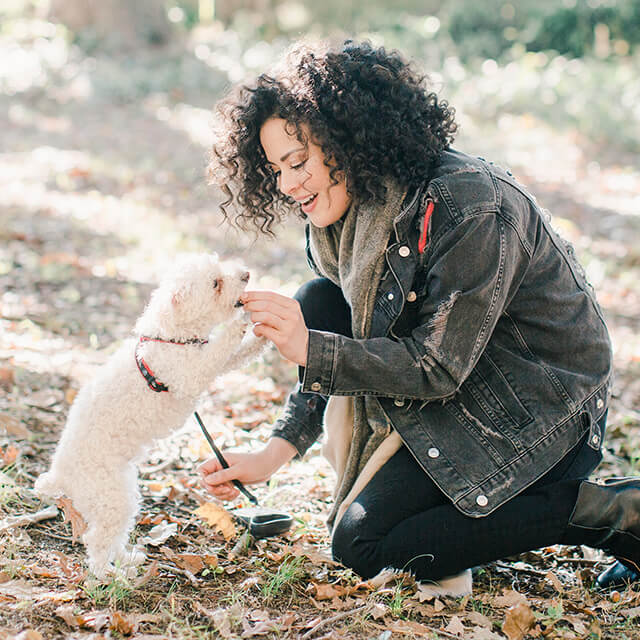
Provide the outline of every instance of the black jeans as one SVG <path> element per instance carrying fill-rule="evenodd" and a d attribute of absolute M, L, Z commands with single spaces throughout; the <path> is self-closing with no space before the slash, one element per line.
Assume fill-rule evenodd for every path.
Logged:
<path fill-rule="evenodd" d="M 587 445 L 588 433 L 562 460 L 530 487 L 486 517 L 471 518 L 458 511 L 418 464 L 406 447 L 402 447 L 376 474 L 347 510 L 333 533 L 333 556 L 366 579 L 386 567 L 409 570 L 419 579 L 437 579 L 497 559 L 545 546 L 564 542 L 565 531 L 575 503 L 580 482 L 590 474 L 601 460 L 601 454 Z M 351 335 L 350 312 L 339 288 L 326 279 L 316 279 L 305 284 L 296 294 L 309 328 Z M 601 426 L 604 434 L 604 417 Z"/>

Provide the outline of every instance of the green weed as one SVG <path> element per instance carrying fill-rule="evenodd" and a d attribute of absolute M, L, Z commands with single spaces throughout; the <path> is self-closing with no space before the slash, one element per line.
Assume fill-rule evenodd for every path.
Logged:
<path fill-rule="evenodd" d="M 306 572 L 303 567 L 304 558 L 300 556 L 296 557 L 290 556 L 286 556 L 276 572 L 270 574 L 269 578 L 262 587 L 261 592 L 267 602 L 271 602 L 287 588 L 301 581 L 306 574 Z"/>

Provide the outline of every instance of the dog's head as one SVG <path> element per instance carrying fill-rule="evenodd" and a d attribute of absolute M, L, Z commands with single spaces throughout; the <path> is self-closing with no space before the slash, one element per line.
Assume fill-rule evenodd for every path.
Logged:
<path fill-rule="evenodd" d="M 228 320 L 241 305 L 239 298 L 249 281 L 249 272 L 241 265 L 231 262 L 220 262 L 215 254 L 191 254 L 177 260 L 171 271 L 161 282 L 159 287 L 153 293 L 149 304 L 141 321 L 145 326 L 144 331 L 149 331 L 147 323 L 151 321 L 157 323 L 156 330 L 162 334 L 171 333 L 173 337 L 189 338 L 195 336 L 206 337 L 214 326 Z"/>

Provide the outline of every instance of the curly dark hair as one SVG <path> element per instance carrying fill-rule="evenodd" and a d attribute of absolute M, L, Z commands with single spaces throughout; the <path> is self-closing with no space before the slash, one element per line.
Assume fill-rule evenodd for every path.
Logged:
<path fill-rule="evenodd" d="M 232 218 L 227 207 L 233 206 L 235 223 L 243 229 L 249 220 L 262 232 L 272 234 L 272 224 L 294 209 L 294 201 L 278 190 L 274 174 L 267 162 L 259 137 L 261 126 L 272 117 L 284 118 L 304 145 L 308 141 L 305 131 L 322 150 L 334 181 L 338 172 L 345 177 L 348 194 L 358 203 L 384 202 L 385 193 L 383 178 L 393 178 L 404 187 L 424 180 L 443 149 L 450 145 L 457 129 L 452 108 L 427 88 L 426 77 L 417 72 L 398 52 L 373 47 L 371 43 L 348 40 L 337 47 L 324 43 L 298 43 L 273 72 L 260 75 L 253 84 L 239 86 L 217 105 L 215 140 L 210 158 L 209 175 L 211 182 L 219 185 L 227 197 L 220 207 L 226 219 Z"/>

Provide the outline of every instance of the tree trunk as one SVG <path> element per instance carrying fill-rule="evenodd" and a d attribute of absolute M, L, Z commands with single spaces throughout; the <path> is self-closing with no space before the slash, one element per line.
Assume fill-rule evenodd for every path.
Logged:
<path fill-rule="evenodd" d="M 170 36 L 170 25 L 167 18 L 164 2 L 160 0 L 50 0 L 50 19 L 64 24 L 75 33 L 89 32 L 105 44 L 117 47 L 134 48 L 144 45 L 166 43 Z"/>

